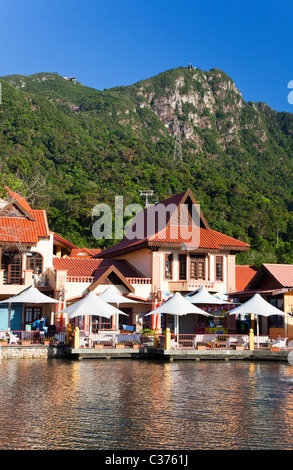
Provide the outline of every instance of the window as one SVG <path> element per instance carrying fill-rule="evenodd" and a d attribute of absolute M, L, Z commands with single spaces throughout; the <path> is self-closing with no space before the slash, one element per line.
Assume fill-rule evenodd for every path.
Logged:
<path fill-rule="evenodd" d="M 186 280 L 186 266 L 187 268 L 186 261 L 186 255 L 182 254 L 180 254 L 179 257 L 179 279 L 182 280 Z"/>
<path fill-rule="evenodd" d="M 127 325 L 132 326 L 132 308 L 120 307 L 118 308 L 129 316 L 121 315 L 119 315 L 119 329 L 121 330 L 123 329 L 123 325 Z"/>
<path fill-rule="evenodd" d="M 191 255 L 190 258 L 190 278 L 193 279 L 205 279 L 205 258 L 203 257 Z"/>
<path fill-rule="evenodd" d="M 2 254 L 2 262 L 1 267 L 4 271 L 3 276 L 3 284 L 21 284 L 22 272 L 22 257 L 20 254 L 13 252 L 7 252 Z"/>
<path fill-rule="evenodd" d="M 171 254 L 166 254 L 165 257 L 165 279 L 172 279 L 172 267 L 173 255 Z"/>
<path fill-rule="evenodd" d="M 216 281 L 223 281 L 223 257 L 221 256 L 216 256 Z"/>
<path fill-rule="evenodd" d="M 284 317 L 280 315 L 272 315 L 268 317 L 269 323 L 269 327 L 272 328 L 284 328 Z"/>
<path fill-rule="evenodd" d="M 36 274 L 41 274 L 43 269 L 43 260 L 42 256 L 38 253 L 34 252 L 28 252 L 26 256 L 26 268 L 27 270 L 31 270 Z"/>
<path fill-rule="evenodd" d="M 26 307 L 25 310 L 25 323 L 30 323 L 34 322 L 37 318 L 41 316 L 41 308 L 39 307 Z"/>
<path fill-rule="evenodd" d="M 92 331 L 93 333 L 97 333 L 99 330 L 106 329 L 111 329 L 112 327 L 112 318 L 109 319 L 109 318 L 98 316 L 92 316 Z"/>

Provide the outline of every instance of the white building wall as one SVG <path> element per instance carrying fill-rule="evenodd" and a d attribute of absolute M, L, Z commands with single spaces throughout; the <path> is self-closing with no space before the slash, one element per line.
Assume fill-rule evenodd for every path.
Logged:
<path fill-rule="evenodd" d="M 53 265 L 53 234 L 52 236 L 51 234 L 49 239 L 40 239 L 36 245 L 31 247 L 30 251 L 40 253 L 43 257 L 43 272 L 45 272 L 47 268 L 52 269 Z"/>
<path fill-rule="evenodd" d="M 152 275 L 152 252 L 148 249 L 142 249 L 134 252 L 127 253 L 116 258 L 117 259 L 125 259 L 135 268 L 146 277 L 151 277 Z"/>

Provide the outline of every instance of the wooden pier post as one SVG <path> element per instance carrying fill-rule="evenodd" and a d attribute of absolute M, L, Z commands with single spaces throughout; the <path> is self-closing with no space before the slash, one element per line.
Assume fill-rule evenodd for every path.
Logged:
<path fill-rule="evenodd" d="M 249 332 L 249 350 L 254 350 L 254 334 L 253 329 L 250 329 Z"/>
<path fill-rule="evenodd" d="M 166 328 L 165 339 L 165 350 L 170 350 L 171 348 L 171 333 L 170 328 Z"/>
<path fill-rule="evenodd" d="M 154 347 L 157 348 L 159 347 L 159 330 L 160 329 L 156 328 L 154 334 Z"/>
<path fill-rule="evenodd" d="M 66 344 L 69 345 L 70 345 L 71 341 L 72 331 L 71 324 L 67 324 L 66 340 Z"/>
<path fill-rule="evenodd" d="M 79 349 L 79 327 L 75 327 L 74 333 L 73 348 L 75 349 Z"/>

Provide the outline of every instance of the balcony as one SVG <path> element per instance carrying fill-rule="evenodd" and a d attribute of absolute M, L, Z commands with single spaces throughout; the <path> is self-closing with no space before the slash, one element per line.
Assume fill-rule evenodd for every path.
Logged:
<path fill-rule="evenodd" d="M 214 289 L 216 284 L 212 281 L 198 280 L 190 280 L 188 281 L 168 281 L 169 289 L 170 292 L 186 292 L 190 291 L 191 292 L 201 287 L 205 287 L 207 289 Z"/>
<path fill-rule="evenodd" d="M 23 277 L 20 282 L 21 283 L 13 283 L 11 282 L 9 283 L 4 269 L 0 269 L 0 295 L 9 295 L 9 296 L 17 294 L 21 291 L 20 287 L 23 288 L 28 287 L 32 285 L 34 281 L 34 275 L 32 270 L 25 270 L 23 273 Z"/>

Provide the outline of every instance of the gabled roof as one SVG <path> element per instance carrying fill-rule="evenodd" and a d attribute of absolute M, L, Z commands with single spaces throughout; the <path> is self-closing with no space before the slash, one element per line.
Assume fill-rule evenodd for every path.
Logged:
<path fill-rule="evenodd" d="M 130 278 L 143 278 L 145 277 L 138 271 L 126 260 L 107 260 L 84 258 L 59 258 L 57 257 L 53 259 L 53 268 L 56 272 L 58 270 L 67 271 L 67 278 L 78 278 L 80 283 L 84 277 L 86 283 L 89 280 L 85 278 L 91 278 L 91 285 L 88 287 L 89 291 L 93 291 L 98 285 L 107 283 L 108 282 L 123 284 L 130 292 L 134 293 L 134 289 L 130 282 Z"/>
<path fill-rule="evenodd" d="M 5 243 L 19 243 L 36 244 L 40 238 L 49 238 L 49 232 L 46 212 L 43 210 L 33 210 L 24 198 L 6 187 L 8 193 L 10 198 L 5 205 L 2 205 L 0 212 L 0 242 Z"/>
<path fill-rule="evenodd" d="M 276 288 L 293 288 L 293 264 L 276 264 L 264 263 L 259 269 L 256 275 L 252 279 L 247 286 L 247 290 L 256 287 L 261 280 L 266 276 L 270 278 L 272 283 L 275 283 Z"/>
<path fill-rule="evenodd" d="M 91 258 L 97 254 L 101 252 L 101 249 L 90 249 L 83 247 L 85 248 L 76 248 L 72 249 L 70 256 L 70 258 L 79 258 L 84 257 Z"/>
<path fill-rule="evenodd" d="M 192 206 L 197 209 L 197 204 L 190 190 L 175 196 L 170 198 L 155 206 L 151 206 L 135 216 L 128 232 L 120 242 L 112 247 L 105 250 L 95 257 L 108 258 L 143 248 L 159 247 L 188 248 L 194 247 L 203 252 L 211 251 L 218 252 L 221 250 L 240 251 L 245 251 L 249 249 L 248 244 L 234 238 L 210 229 L 208 224 L 201 211 L 197 214 L 200 222 L 200 228 L 194 222 L 192 225 Z M 164 213 L 165 217 L 163 221 L 164 226 L 162 228 L 162 220 L 158 222 L 156 212 L 161 203 L 166 209 L 171 208 Z M 180 224 L 181 207 L 188 207 L 188 223 Z M 134 234 L 137 227 L 141 232 L 140 237 L 132 236 L 131 227 Z"/>
<path fill-rule="evenodd" d="M 54 242 L 55 241 L 63 245 L 72 249 L 80 249 L 77 246 L 65 239 L 59 235 L 55 233 L 53 235 Z"/>
<path fill-rule="evenodd" d="M 126 260 L 105 260 L 101 259 L 79 258 L 61 258 L 55 257 L 53 260 L 53 266 L 54 270 L 60 270 L 67 271 L 67 275 L 70 277 L 93 277 L 95 282 L 100 276 L 110 268 L 114 266 L 124 277 L 129 278 L 145 278 L 145 276 L 137 270 Z"/>
<path fill-rule="evenodd" d="M 7 191 L 10 198 L 10 203 L 16 203 L 17 205 L 22 207 L 27 213 L 31 213 L 32 209 L 31 207 L 25 198 L 9 188 L 10 187 L 5 186 L 5 190 Z"/>
<path fill-rule="evenodd" d="M 103 268 L 95 270 L 95 278 L 93 282 L 89 288 L 89 292 L 95 290 L 98 285 L 105 283 L 106 280 L 112 281 L 114 285 L 115 284 L 117 283 L 119 284 L 123 284 L 128 288 L 130 292 L 134 293 L 136 291 L 135 290 L 125 276 L 113 265 L 112 265 L 107 268 Z"/>
<path fill-rule="evenodd" d="M 235 268 L 235 286 L 237 291 L 243 291 L 251 280 L 255 275 L 257 273 L 257 269 L 255 266 L 251 265 L 236 265 Z"/>

